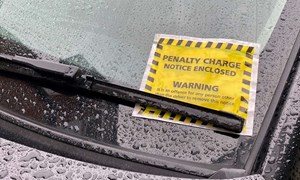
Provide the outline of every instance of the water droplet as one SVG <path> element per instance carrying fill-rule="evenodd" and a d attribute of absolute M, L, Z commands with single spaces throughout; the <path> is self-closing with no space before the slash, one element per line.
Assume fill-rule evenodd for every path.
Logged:
<path fill-rule="evenodd" d="M 65 128 L 68 127 L 68 122 L 64 122 L 63 125 Z"/>
<path fill-rule="evenodd" d="M 156 144 L 156 148 L 158 149 L 162 149 L 163 145 L 160 143 L 158 144 Z"/>
<path fill-rule="evenodd" d="M 123 173 L 121 172 L 118 173 L 118 178 L 122 178 L 123 177 Z"/>
<path fill-rule="evenodd" d="M 20 159 L 20 161 L 25 161 L 23 162 L 30 161 L 32 159 L 37 159 L 35 160 L 41 161 L 45 159 L 43 158 L 45 157 L 41 156 L 40 152 L 34 150 L 34 151 L 29 152 L 28 154 Z"/>
<path fill-rule="evenodd" d="M 24 163 L 20 165 L 22 168 L 23 166 L 23 168 L 28 166 L 29 165 L 28 161 L 27 163 Z"/>
<path fill-rule="evenodd" d="M 20 176 L 15 175 L 11 175 L 10 179 L 11 178 L 13 180 L 22 180 Z"/>
<path fill-rule="evenodd" d="M 275 163 L 276 158 L 274 157 L 270 157 L 268 161 L 269 164 L 271 164 Z"/>
<path fill-rule="evenodd" d="M 57 157 L 54 157 L 56 158 L 51 158 L 53 159 L 49 160 L 49 163 L 56 163 L 61 159 Z"/>
<path fill-rule="evenodd" d="M 86 180 L 90 179 L 92 176 L 93 175 L 89 172 L 85 172 L 83 175 L 83 179 Z"/>
<path fill-rule="evenodd" d="M 140 145 L 139 142 L 136 141 L 133 145 L 132 147 L 135 149 L 139 149 Z"/>
<path fill-rule="evenodd" d="M 46 168 L 47 166 L 48 165 L 44 162 L 40 164 L 39 167 L 42 168 Z"/>
<path fill-rule="evenodd" d="M 78 126 L 76 125 L 75 124 L 74 128 L 77 133 L 79 130 L 80 130 Z"/>
<path fill-rule="evenodd" d="M 131 173 L 129 173 L 125 176 L 129 179 L 132 179 L 133 177 Z"/>
<path fill-rule="evenodd" d="M 60 168 L 56 170 L 58 174 L 64 174 L 66 171 L 66 169 L 64 169 Z"/>
<path fill-rule="evenodd" d="M 31 169 L 35 169 L 39 166 L 35 163 L 32 163 L 30 166 Z"/>
<path fill-rule="evenodd" d="M 11 155 L 15 153 L 15 150 L 9 150 L 8 153 L 8 155 Z"/>
<path fill-rule="evenodd" d="M 11 161 L 13 157 L 12 155 L 8 155 L 4 157 L 4 160 L 7 161 Z"/>
<path fill-rule="evenodd" d="M 21 175 L 26 173 L 30 173 L 31 171 L 27 169 L 22 169 L 20 172 Z"/>
<path fill-rule="evenodd" d="M 212 145 L 209 144 L 206 146 L 208 150 L 213 151 L 215 151 L 215 147 Z"/>
<path fill-rule="evenodd" d="M 8 170 L 0 170 L 0 177 L 1 179 L 6 177 L 8 174 Z"/>
<path fill-rule="evenodd" d="M 51 177 L 55 175 L 54 174 L 52 171 L 48 170 L 40 170 L 36 172 L 33 174 L 34 179 L 35 178 L 42 178 L 46 179 Z"/>
<path fill-rule="evenodd" d="M 195 155 L 200 153 L 200 149 L 196 147 L 192 149 L 191 152 L 192 155 Z"/>
<path fill-rule="evenodd" d="M 293 108 L 290 112 L 291 117 L 292 116 L 294 116 L 298 115 L 298 111 L 297 110 Z"/>
<path fill-rule="evenodd" d="M 73 172 L 71 171 L 67 173 L 66 178 L 67 180 L 71 180 L 72 178 Z"/>
<path fill-rule="evenodd" d="M 268 166 L 267 166 L 264 171 L 266 173 L 270 173 L 272 170 L 272 168 Z"/>
<path fill-rule="evenodd" d="M 109 180 L 117 180 L 117 176 L 116 176 L 113 174 L 109 174 L 108 177 Z"/>

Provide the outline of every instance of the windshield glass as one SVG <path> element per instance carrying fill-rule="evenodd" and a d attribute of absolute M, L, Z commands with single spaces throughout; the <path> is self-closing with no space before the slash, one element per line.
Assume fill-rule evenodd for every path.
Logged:
<path fill-rule="evenodd" d="M 94 71 L 97 75 L 110 82 L 138 89 L 141 83 L 155 34 L 165 34 L 182 35 L 203 38 L 226 38 L 259 43 L 263 47 L 267 43 L 285 4 L 285 0 L 272 0 L 205 1 L 191 0 L 149 1 L 143 0 L 135 1 L 119 0 L 113 1 L 99 0 L 81 1 L 83 0 L 60 1 L 41 0 L 37 1 L 23 0 L 0 0 L 0 53 L 15 54 L 54 61 L 71 62 Z M 132 117 L 133 108 L 104 100 L 95 100 L 80 96 L 64 96 L 52 90 L 34 86 L 17 80 L 1 77 L 1 107 L 11 110 L 22 116 L 74 136 L 86 137 L 91 142 L 108 144 L 122 149 L 131 150 L 194 163 L 220 164 L 225 165 L 244 164 L 254 137 L 246 137 L 230 136 L 207 130 L 152 120 Z M 256 135 L 268 105 L 261 105 L 258 115 L 256 111 L 254 135 Z M 268 96 L 272 96 L 272 92 L 266 92 Z M 258 83 L 259 87 L 267 85 Z"/>
<path fill-rule="evenodd" d="M 155 34 L 165 34 L 182 35 L 203 38 L 227 38 L 260 43 L 264 45 L 268 39 L 285 3 L 283 0 L 271 1 L 248 0 L 230 1 L 202 1 L 195 0 L 181 1 L 177 0 L 163 1 L 156 0 L 150 1 L 145 0 L 139 1 L 120 0 L 114 1 L 99 1 L 95 0 L 85 1 L 80 0 L 68 1 L 59 1 L 41 0 L 37 1 L 21 0 L 3 0 L 0 14 L 0 21 L 1 27 L 7 30 L 26 45 L 60 58 L 65 59 L 73 56 L 80 55 L 103 76 L 108 80 L 138 89 L 140 85 Z"/>

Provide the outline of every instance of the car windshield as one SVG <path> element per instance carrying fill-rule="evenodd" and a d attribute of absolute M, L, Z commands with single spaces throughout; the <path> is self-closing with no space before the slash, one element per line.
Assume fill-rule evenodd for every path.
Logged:
<path fill-rule="evenodd" d="M 76 64 L 92 71 L 102 78 L 109 82 L 132 88 L 139 89 L 153 42 L 155 34 L 164 34 L 181 35 L 202 38 L 220 38 L 233 39 L 257 43 L 261 45 L 261 50 L 266 45 L 285 5 L 286 0 L 246 0 L 226 1 L 172 0 L 166 1 L 150 0 L 138 0 L 134 1 L 122 0 L 109 1 L 105 0 L 72 0 L 61 1 L 39 0 L 35 1 L 25 0 L 0 0 L 0 53 L 12 54 L 54 61 L 59 61 Z M 142 152 L 150 156 L 154 155 L 160 156 L 178 164 L 191 163 L 196 167 L 198 163 L 224 165 L 239 164 L 243 166 L 262 122 L 281 73 L 277 73 L 270 82 L 263 80 L 264 73 L 260 72 L 258 80 L 258 96 L 267 98 L 258 101 L 255 114 L 254 133 L 253 137 L 232 136 L 198 128 L 133 117 L 131 115 L 133 108 L 105 100 L 98 100 L 76 95 L 66 96 L 52 90 L 40 87 L 5 77 L 1 77 L 1 92 L 0 106 L 11 111 L 29 120 L 75 137 L 84 138 L 95 145 L 104 145 L 133 153 Z M 164 167 L 183 168 L 168 164 Z M 271 89 L 262 92 L 262 87 L 267 87 Z M 139 160 L 127 154 L 126 158 Z"/>

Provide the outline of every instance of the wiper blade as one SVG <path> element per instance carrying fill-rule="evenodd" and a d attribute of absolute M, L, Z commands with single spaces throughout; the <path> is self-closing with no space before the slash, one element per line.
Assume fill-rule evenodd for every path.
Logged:
<path fill-rule="evenodd" d="M 83 90 L 116 98 L 126 102 L 137 103 L 143 106 L 150 106 L 164 110 L 180 114 L 187 117 L 191 117 L 193 119 L 198 119 L 204 122 L 215 124 L 213 125 L 219 127 L 236 132 L 241 132 L 244 124 L 244 120 L 243 118 L 226 112 L 218 111 L 168 98 L 129 88 L 103 81 L 82 71 L 79 67 L 49 61 L 32 59 L 19 56 L 11 56 L 3 54 L 0 54 L 0 71 L 3 71 L 21 75 L 24 77 L 28 77 L 39 80 L 48 81 L 54 85 L 58 83 L 65 86 L 71 87 L 75 90 Z"/>
<path fill-rule="evenodd" d="M 66 77 L 73 78 L 77 72 L 78 72 L 79 68 L 75 66 L 67 65 L 59 63 L 55 63 L 50 61 L 46 61 L 38 60 L 33 59 L 20 56 L 13 56 L 1 54 L 0 55 L 1 60 L 10 60 L 11 62 L 12 63 L 22 65 L 33 69 L 47 72 L 56 74 L 57 75 L 61 75 Z"/>

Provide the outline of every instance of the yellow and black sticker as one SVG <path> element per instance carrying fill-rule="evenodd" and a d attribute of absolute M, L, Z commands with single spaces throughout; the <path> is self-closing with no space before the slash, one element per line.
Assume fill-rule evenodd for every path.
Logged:
<path fill-rule="evenodd" d="M 148 62 L 140 90 L 150 93 L 178 100 L 197 105 L 216 110 L 228 112 L 237 115 L 246 119 L 246 124 L 241 134 L 252 135 L 253 123 L 254 106 L 256 87 L 259 45 L 258 44 L 226 39 L 203 39 L 187 37 L 167 35 L 156 35 L 155 40 Z M 208 128 L 214 128 L 212 124 L 206 124 L 197 119 L 193 119 L 169 112 L 167 112 L 151 107 L 144 107 L 137 105 L 133 113 L 134 116 L 146 117 L 155 119 Z"/>

